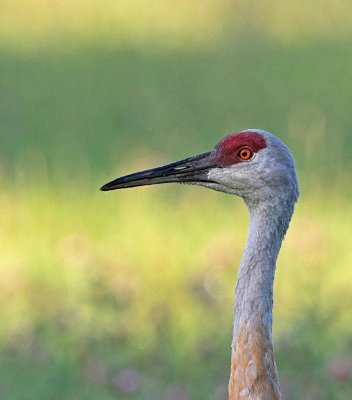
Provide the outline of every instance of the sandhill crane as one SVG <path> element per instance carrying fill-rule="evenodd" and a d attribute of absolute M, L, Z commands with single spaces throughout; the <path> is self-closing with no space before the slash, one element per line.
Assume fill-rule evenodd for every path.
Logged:
<path fill-rule="evenodd" d="M 280 391 L 276 366 L 273 353 L 272 332 L 273 284 L 277 257 L 291 218 L 299 193 L 294 160 L 289 150 L 281 140 L 266 131 L 253 129 L 230 134 L 221 140 L 211 151 L 170 164 L 121 177 L 108 183 L 100 189 L 104 191 L 146 185 L 176 182 L 195 184 L 242 197 L 248 207 L 250 215 L 250 223 L 247 241 L 239 269 L 235 295 L 233 337 L 232 343 L 231 368 L 228 390 L 228 400 L 277 400 L 282 398 Z"/>

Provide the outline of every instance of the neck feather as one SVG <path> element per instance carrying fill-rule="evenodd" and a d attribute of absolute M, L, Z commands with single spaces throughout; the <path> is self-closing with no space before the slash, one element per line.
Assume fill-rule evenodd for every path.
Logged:
<path fill-rule="evenodd" d="M 277 199 L 270 202 L 264 202 L 257 204 L 247 204 L 250 212 L 250 227 L 246 246 L 239 270 L 236 291 L 234 330 L 232 348 L 232 362 L 229 389 L 230 400 L 245 399 L 254 399 L 269 398 L 273 400 L 281 399 L 278 382 L 272 344 L 272 328 L 273 284 L 277 257 L 294 208 L 294 201 L 285 201 L 285 199 Z"/>

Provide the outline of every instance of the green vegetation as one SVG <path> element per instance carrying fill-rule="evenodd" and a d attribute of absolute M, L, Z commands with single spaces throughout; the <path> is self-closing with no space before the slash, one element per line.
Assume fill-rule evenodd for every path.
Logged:
<path fill-rule="evenodd" d="M 11 400 L 46 398 L 55 400 L 106 399 L 224 400 L 229 364 L 234 284 L 249 219 L 241 200 L 195 187 L 168 186 L 107 193 L 98 192 L 99 186 L 115 176 L 210 149 L 227 132 L 256 126 L 276 133 L 286 141 L 296 156 L 302 194 L 280 256 L 275 286 L 274 335 L 278 366 L 286 399 L 343 400 L 352 398 L 352 306 L 351 199 L 352 145 L 350 108 L 352 103 L 352 60 L 349 1 L 331 2 L 329 10 L 300 9 L 291 1 L 292 14 L 309 18 L 310 24 L 294 23 L 276 0 L 264 14 L 263 9 L 231 8 L 226 1 L 209 1 L 193 26 L 192 18 L 202 7 L 184 2 L 152 2 L 158 12 L 134 12 L 135 2 L 110 2 L 99 13 L 100 3 L 90 0 L 80 21 L 80 9 L 64 0 L 56 14 L 38 0 L 0 2 L 1 39 L 0 58 L 1 93 L 0 105 L 0 398 Z M 341 15 L 336 30 L 329 19 Z M 43 12 L 31 19 L 38 7 Z M 121 24 L 111 25 L 116 17 Z"/>

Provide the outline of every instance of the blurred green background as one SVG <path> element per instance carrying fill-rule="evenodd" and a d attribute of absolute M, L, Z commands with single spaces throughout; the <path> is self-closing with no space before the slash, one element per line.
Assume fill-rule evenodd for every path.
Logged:
<path fill-rule="evenodd" d="M 279 258 L 275 286 L 274 340 L 279 372 L 286 399 L 339 400 L 352 399 L 352 205 L 351 200 L 352 146 L 351 123 L 352 89 L 352 6 L 350 0 L 271 1 L 211 0 L 202 1 L 122 0 L 0 0 L 0 399 L 13 400 L 34 399 L 98 399 L 225 400 L 229 370 L 234 284 L 247 230 L 248 214 L 240 199 L 195 187 L 171 185 L 108 193 L 99 192 L 99 187 L 116 176 L 209 150 L 226 133 L 248 128 L 262 128 L 277 134 L 289 145 L 296 159 L 301 186 L 301 198 Z"/>

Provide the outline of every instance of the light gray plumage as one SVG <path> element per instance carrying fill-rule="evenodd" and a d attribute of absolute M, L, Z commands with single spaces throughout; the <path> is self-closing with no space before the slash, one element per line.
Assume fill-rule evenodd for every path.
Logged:
<path fill-rule="evenodd" d="M 248 207 L 250 215 L 250 224 L 247 242 L 239 269 L 235 300 L 235 309 L 231 373 L 229 387 L 229 400 L 247 399 L 252 400 L 277 400 L 281 399 L 272 347 L 272 328 L 273 284 L 277 257 L 299 195 L 299 191 L 294 160 L 286 145 L 278 138 L 264 130 L 251 129 L 230 135 L 230 146 L 224 139 L 210 152 L 161 167 L 132 174 L 115 180 L 103 186 L 102 191 L 159 183 L 176 182 L 195 184 L 242 197 Z M 241 160 L 238 151 L 244 148 L 251 152 L 251 158 Z M 257 140 L 259 145 L 255 148 Z"/>
<path fill-rule="evenodd" d="M 266 131 L 254 129 L 249 129 L 250 132 L 256 132 L 264 136 L 268 146 L 257 153 L 255 158 L 249 163 L 236 164 L 225 169 L 210 169 L 208 176 L 218 184 L 199 183 L 200 185 L 242 197 L 250 211 L 250 226 L 246 245 L 240 266 L 236 291 L 234 335 L 241 319 L 245 320 L 253 317 L 253 311 L 257 309 L 263 311 L 267 328 L 271 335 L 273 284 L 277 256 L 294 210 L 294 206 L 299 196 L 299 191 L 294 159 L 286 145 L 279 139 Z"/>

